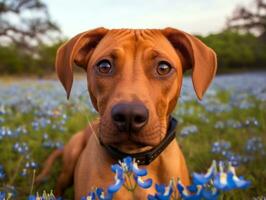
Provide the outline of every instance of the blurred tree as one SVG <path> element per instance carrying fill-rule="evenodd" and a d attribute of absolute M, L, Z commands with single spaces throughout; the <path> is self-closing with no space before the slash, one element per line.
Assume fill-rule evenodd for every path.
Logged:
<path fill-rule="evenodd" d="M 59 28 L 50 18 L 47 8 L 45 4 L 39 0 L 0 0 L 0 44 L 1 46 L 10 44 L 11 43 L 24 51 L 27 50 L 31 52 L 35 49 L 35 47 L 45 42 L 46 43 L 53 40 L 52 35 L 59 32 Z"/>
<path fill-rule="evenodd" d="M 238 6 L 235 10 L 232 16 L 227 20 L 227 24 L 228 28 L 229 28 L 246 31 L 248 32 L 255 33 L 255 35 L 258 35 L 260 40 L 266 41 L 266 1 L 264 0 L 254 0 L 253 5 L 253 6 L 248 7 L 242 6 Z"/>
<path fill-rule="evenodd" d="M 242 69 L 249 70 L 254 70 L 260 68 L 265 68 L 266 64 L 266 45 L 256 38 L 257 37 L 250 33 L 239 33 L 238 31 L 226 30 L 216 34 L 211 34 L 205 37 L 198 36 L 201 40 L 209 46 L 214 49 L 217 54 L 218 58 L 218 72 L 226 72 L 244 70 Z"/>

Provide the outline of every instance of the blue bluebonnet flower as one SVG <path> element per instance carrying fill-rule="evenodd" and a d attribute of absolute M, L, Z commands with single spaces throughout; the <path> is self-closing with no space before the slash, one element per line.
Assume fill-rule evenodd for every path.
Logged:
<path fill-rule="evenodd" d="M 38 129 L 39 131 L 40 123 L 39 125 L 38 121 L 33 121 L 32 124 L 32 128 L 37 131 Z"/>
<path fill-rule="evenodd" d="M 13 146 L 14 151 L 18 153 L 23 155 L 24 154 L 28 152 L 29 148 L 27 143 L 23 142 L 22 143 L 16 142 Z"/>
<path fill-rule="evenodd" d="M 9 127 L 2 126 L 4 127 L 0 127 L 0 138 L 7 137 L 12 137 L 14 133 L 13 132 Z"/>
<path fill-rule="evenodd" d="M 138 186 L 139 186 L 142 188 L 146 189 L 152 186 L 152 181 L 151 179 L 143 180 L 142 177 L 147 175 L 147 170 L 143 168 L 139 168 L 137 162 L 129 156 L 125 158 L 124 157 L 123 162 L 120 162 L 120 165 L 123 170 L 123 172 L 127 174 L 129 177 L 130 178 L 132 174 L 134 178 L 134 179 Z"/>
<path fill-rule="evenodd" d="M 90 194 L 89 192 L 87 196 L 84 196 L 80 199 L 83 200 L 96 200 L 96 194 L 94 192 L 90 192 Z"/>
<path fill-rule="evenodd" d="M 215 175 L 213 183 L 216 188 L 223 191 L 228 191 L 234 189 L 245 189 L 249 187 L 251 183 L 249 182 L 251 181 L 247 181 L 242 177 L 237 177 L 235 171 L 234 167 L 230 164 L 229 164 L 227 173 L 224 170 L 224 164 L 225 163 L 221 162 L 219 164 L 219 172 Z"/>
<path fill-rule="evenodd" d="M 202 190 L 202 186 L 199 185 L 194 187 L 188 187 L 184 186 L 180 180 L 179 179 L 177 186 L 177 188 L 182 199 L 185 200 L 200 200 L 202 196 L 201 195 Z M 193 190 L 190 190 L 191 189 Z"/>
<path fill-rule="evenodd" d="M 255 126 L 255 127 L 259 126 L 259 124 L 258 120 L 254 117 L 250 117 L 246 119 L 245 124 L 247 126 Z"/>
<path fill-rule="evenodd" d="M 25 168 L 24 167 L 20 173 L 20 176 L 24 177 L 27 176 L 28 172 L 28 169 Z"/>
<path fill-rule="evenodd" d="M 149 179 L 144 180 L 139 176 L 134 175 L 134 178 L 138 186 L 140 186 L 142 188 L 146 189 L 151 187 L 152 183 L 152 179 L 149 178 Z"/>
<path fill-rule="evenodd" d="M 211 166 L 208 170 L 206 174 L 202 174 L 196 173 L 194 172 L 192 176 L 193 176 L 193 183 L 197 185 L 203 185 L 209 182 L 214 175 L 214 174 L 218 173 L 216 172 L 217 168 L 216 161 L 213 161 Z"/>
<path fill-rule="evenodd" d="M 28 198 L 28 200 L 36 200 L 38 198 L 34 195 L 30 195 Z"/>
<path fill-rule="evenodd" d="M 223 162 L 219 162 L 219 172 L 217 169 L 217 165 L 214 160 L 212 164 L 208 170 L 206 174 L 193 173 L 193 185 L 186 187 L 179 180 L 177 187 L 181 197 L 185 200 L 198 199 L 204 198 L 208 200 L 214 200 L 218 199 L 220 191 L 228 191 L 234 189 L 245 189 L 249 187 L 251 183 L 247 181 L 242 177 L 236 177 L 235 169 L 230 162 L 228 165 L 228 169 L 225 173 L 224 166 L 225 165 Z"/>
<path fill-rule="evenodd" d="M 264 145 L 261 138 L 259 137 L 252 137 L 248 139 L 245 145 L 245 151 L 249 153 L 258 153 L 263 154 L 264 150 Z"/>
<path fill-rule="evenodd" d="M 157 193 L 154 195 L 148 195 L 148 200 L 170 200 L 173 190 L 173 180 L 171 180 L 169 184 L 169 185 L 165 186 L 167 185 L 162 184 L 158 185 L 160 184 L 155 184 L 155 188 Z"/>
<path fill-rule="evenodd" d="M 0 193 L 0 197 L 1 195 L 3 196 L 7 199 L 5 200 L 10 199 L 17 199 L 15 198 L 19 196 L 17 196 L 17 191 L 15 187 L 11 185 L 2 185 Z M 1 200 L 1 197 L 0 199 Z"/>
<path fill-rule="evenodd" d="M 201 192 L 201 196 L 202 194 L 203 199 L 208 200 L 217 200 L 219 196 L 220 192 L 219 194 L 219 190 L 214 187 L 210 188 L 204 187 L 203 188 Z"/>
<path fill-rule="evenodd" d="M 232 128 L 237 129 L 241 128 L 242 126 L 241 122 L 238 121 L 234 119 L 229 119 L 226 121 L 226 125 L 228 128 Z"/>
<path fill-rule="evenodd" d="M 224 155 L 227 159 L 234 167 L 238 167 L 242 162 L 243 160 L 244 162 L 243 156 L 240 155 L 236 153 L 230 152 L 232 151 L 227 151 Z"/>
<path fill-rule="evenodd" d="M 0 165 L 0 181 L 5 179 L 6 175 L 4 169 L 2 165 Z"/>
<path fill-rule="evenodd" d="M 0 192 L 0 200 L 4 200 L 6 197 L 6 193 L 1 191 Z"/>
<path fill-rule="evenodd" d="M 25 167 L 25 168 L 30 169 L 28 168 L 32 169 L 36 169 L 38 166 L 38 164 L 37 163 L 33 161 L 28 161 L 30 162 L 26 162 Z"/>
<path fill-rule="evenodd" d="M 110 193 L 114 193 L 118 191 L 122 186 L 125 180 L 124 179 L 123 170 L 121 166 L 117 164 L 111 166 L 112 171 L 115 173 L 115 183 L 112 185 L 108 187 L 108 192 Z"/>
<path fill-rule="evenodd" d="M 5 122 L 5 118 L 1 117 L 0 118 L 0 124 Z"/>
<path fill-rule="evenodd" d="M 225 127 L 225 123 L 222 121 L 217 121 L 214 126 L 216 129 L 224 129 Z"/>
<path fill-rule="evenodd" d="M 132 170 L 135 176 L 146 176 L 147 174 L 147 170 L 144 168 L 139 168 L 137 163 L 133 160 L 132 163 Z"/>
<path fill-rule="evenodd" d="M 42 144 L 43 147 L 48 149 L 52 149 L 55 148 L 59 149 L 63 148 L 64 145 L 63 142 L 59 141 L 52 141 L 48 139 L 46 140 L 44 140 Z"/>
<path fill-rule="evenodd" d="M 219 140 L 221 141 L 217 141 L 212 144 L 212 148 L 211 152 L 217 154 L 225 154 L 231 147 L 231 146 L 230 142 L 223 140 Z"/>
<path fill-rule="evenodd" d="M 18 127 L 17 127 L 15 131 L 14 131 L 17 136 L 21 134 L 28 134 L 28 131 L 25 126 L 20 126 Z"/>
<path fill-rule="evenodd" d="M 43 137 L 42 135 L 43 140 L 47 140 L 49 137 L 49 135 L 47 133 L 43 133 Z"/>
<path fill-rule="evenodd" d="M 196 125 L 191 125 L 187 126 L 183 128 L 182 129 L 180 133 L 181 136 L 185 137 L 191 134 L 194 134 L 198 132 L 198 129 Z"/>
<path fill-rule="evenodd" d="M 107 193 L 104 193 L 104 190 L 101 188 L 97 188 L 96 190 L 96 194 L 99 200 L 112 200 L 113 196 L 113 194 L 108 192 L 107 190 Z"/>

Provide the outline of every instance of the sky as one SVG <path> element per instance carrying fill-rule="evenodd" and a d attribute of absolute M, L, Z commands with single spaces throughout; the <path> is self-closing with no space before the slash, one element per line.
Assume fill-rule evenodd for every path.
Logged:
<path fill-rule="evenodd" d="M 226 18 L 230 16 L 237 5 L 250 5 L 253 0 L 169 0 L 74 0 L 42 0 L 47 4 L 51 17 L 61 28 L 64 35 L 68 37 L 71 37 L 81 32 L 98 27 L 113 28 L 157 28 L 174 27 L 193 34 L 200 34 L 205 35 L 217 32 L 223 29 L 225 25 Z"/>

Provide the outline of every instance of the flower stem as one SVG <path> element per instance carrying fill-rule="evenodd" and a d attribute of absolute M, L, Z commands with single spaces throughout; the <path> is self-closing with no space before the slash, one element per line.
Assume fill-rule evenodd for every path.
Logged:
<path fill-rule="evenodd" d="M 34 168 L 33 173 L 32 180 L 31 184 L 30 195 L 32 195 L 34 185 L 35 179 L 36 171 Z"/>
<path fill-rule="evenodd" d="M 133 189 L 133 184 L 132 184 L 130 175 L 127 175 L 129 181 L 130 189 L 133 190 L 134 188 Z"/>
<path fill-rule="evenodd" d="M 8 183 L 8 185 L 13 185 L 14 182 L 18 174 L 18 172 L 20 168 L 20 166 L 24 158 L 24 156 L 21 156 L 17 162 L 15 172 L 14 172 L 12 177 L 10 179 Z"/>

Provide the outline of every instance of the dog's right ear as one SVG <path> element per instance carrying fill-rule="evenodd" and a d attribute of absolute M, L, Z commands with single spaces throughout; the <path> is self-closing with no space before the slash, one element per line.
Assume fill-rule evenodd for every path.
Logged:
<path fill-rule="evenodd" d="M 73 66 L 74 62 L 77 66 L 84 68 L 86 71 L 88 61 L 93 51 L 102 38 L 105 36 L 108 30 L 104 28 L 99 28 L 81 33 L 77 35 L 68 41 L 61 45 L 57 51 L 55 65 L 57 74 L 59 78 L 67 93 L 67 98 L 69 98 L 73 82 Z"/>

